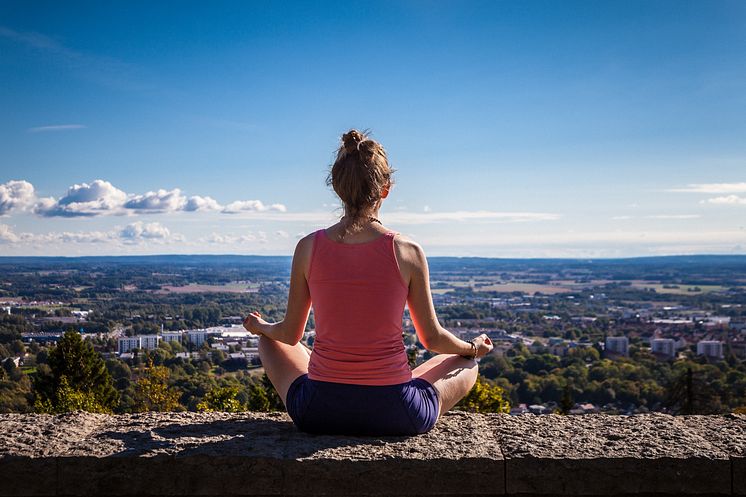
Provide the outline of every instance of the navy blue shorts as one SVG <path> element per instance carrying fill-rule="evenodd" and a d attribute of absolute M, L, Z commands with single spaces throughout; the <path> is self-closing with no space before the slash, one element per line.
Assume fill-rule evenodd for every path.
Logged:
<path fill-rule="evenodd" d="M 430 383 L 423 379 L 415 378 L 406 383 L 394 385 L 376 386 L 336 383 L 312 380 L 305 374 L 295 379 L 289 388 L 287 395 L 287 411 L 297 427 L 304 432 L 320 434 L 361 435 L 383 436 L 390 435 L 413 435 L 427 432 L 435 425 L 439 412 L 438 393 Z"/>

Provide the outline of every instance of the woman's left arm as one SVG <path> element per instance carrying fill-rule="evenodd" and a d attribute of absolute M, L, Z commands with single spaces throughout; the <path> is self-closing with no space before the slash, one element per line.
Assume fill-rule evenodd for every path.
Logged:
<path fill-rule="evenodd" d="M 295 249 L 292 263 L 287 308 L 284 320 L 274 323 L 266 322 L 255 310 L 245 319 L 243 325 L 251 333 L 265 336 L 271 339 L 292 345 L 298 344 L 303 335 L 311 307 L 311 300 L 307 280 L 307 274 L 310 262 L 313 245 L 313 236 L 309 235 L 299 241 Z"/>

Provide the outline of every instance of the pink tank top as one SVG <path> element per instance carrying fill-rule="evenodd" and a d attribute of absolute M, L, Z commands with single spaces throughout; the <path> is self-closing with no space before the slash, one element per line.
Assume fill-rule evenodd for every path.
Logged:
<path fill-rule="evenodd" d="M 357 244 L 346 244 L 332 241 L 322 228 L 315 233 L 308 281 L 314 312 L 316 335 L 308 369 L 309 379 L 331 382 L 368 385 L 390 385 L 408 382 L 412 378 L 402 337 L 402 318 L 408 290 L 401 276 L 394 250 L 394 232 L 388 232 L 369 242 Z"/>

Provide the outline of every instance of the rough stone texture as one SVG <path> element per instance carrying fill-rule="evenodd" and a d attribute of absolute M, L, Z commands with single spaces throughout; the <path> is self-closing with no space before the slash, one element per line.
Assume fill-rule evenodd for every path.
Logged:
<path fill-rule="evenodd" d="M 0 415 L 0 496 L 102 495 L 153 496 L 180 495 L 442 495 L 660 495 L 685 494 L 708 495 L 746 494 L 746 415 L 674 417 L 656 414 L 629 417 L 600 415 L 574 416 L 519 416 L 448 413 L 429 434 L 413 437 L 348 437 L 314 436 L 298 432 L 285 414 L 153 413 L 117 416 L 73 413 L 65 415 Z"/>
<path fill-rule="evenodd" d="M 578 417 L 553 415 L 508 417 L 501 419 L 497 426 L 506 462 L 506 488 L 508 493 L 583 495 L 607 495 L 622 492 L 639 492 L 694 494 L 712 493 L 726 495 L 731 493 L 731 456 L 742 454 L 746 443 L 746 419 L 742 416 L 704 416 L 676 417 L 660 414 L 641 416 L 590 416 Z M 550 473 L 553 478 L 536 478 L 541 473 Z"/>

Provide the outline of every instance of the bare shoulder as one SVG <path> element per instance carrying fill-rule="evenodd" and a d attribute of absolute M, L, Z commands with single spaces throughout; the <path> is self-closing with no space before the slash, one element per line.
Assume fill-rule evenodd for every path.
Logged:
<path fill-rule="evenodd" d="M 307 274 L 310 263 L 312 257 L 315 232 L 313 232 L 301 238 L 297 243 L 294 254 L 294 265 L 296 265 L 303 270 L 303 272 Z"/>
<path fill-rule="evenodd" d="M 417 266 L 421 264 L 425 259 L 424 251 L 419 243 L 399 233 L 394 239 L 397 255 L 401 262 Z"/>

